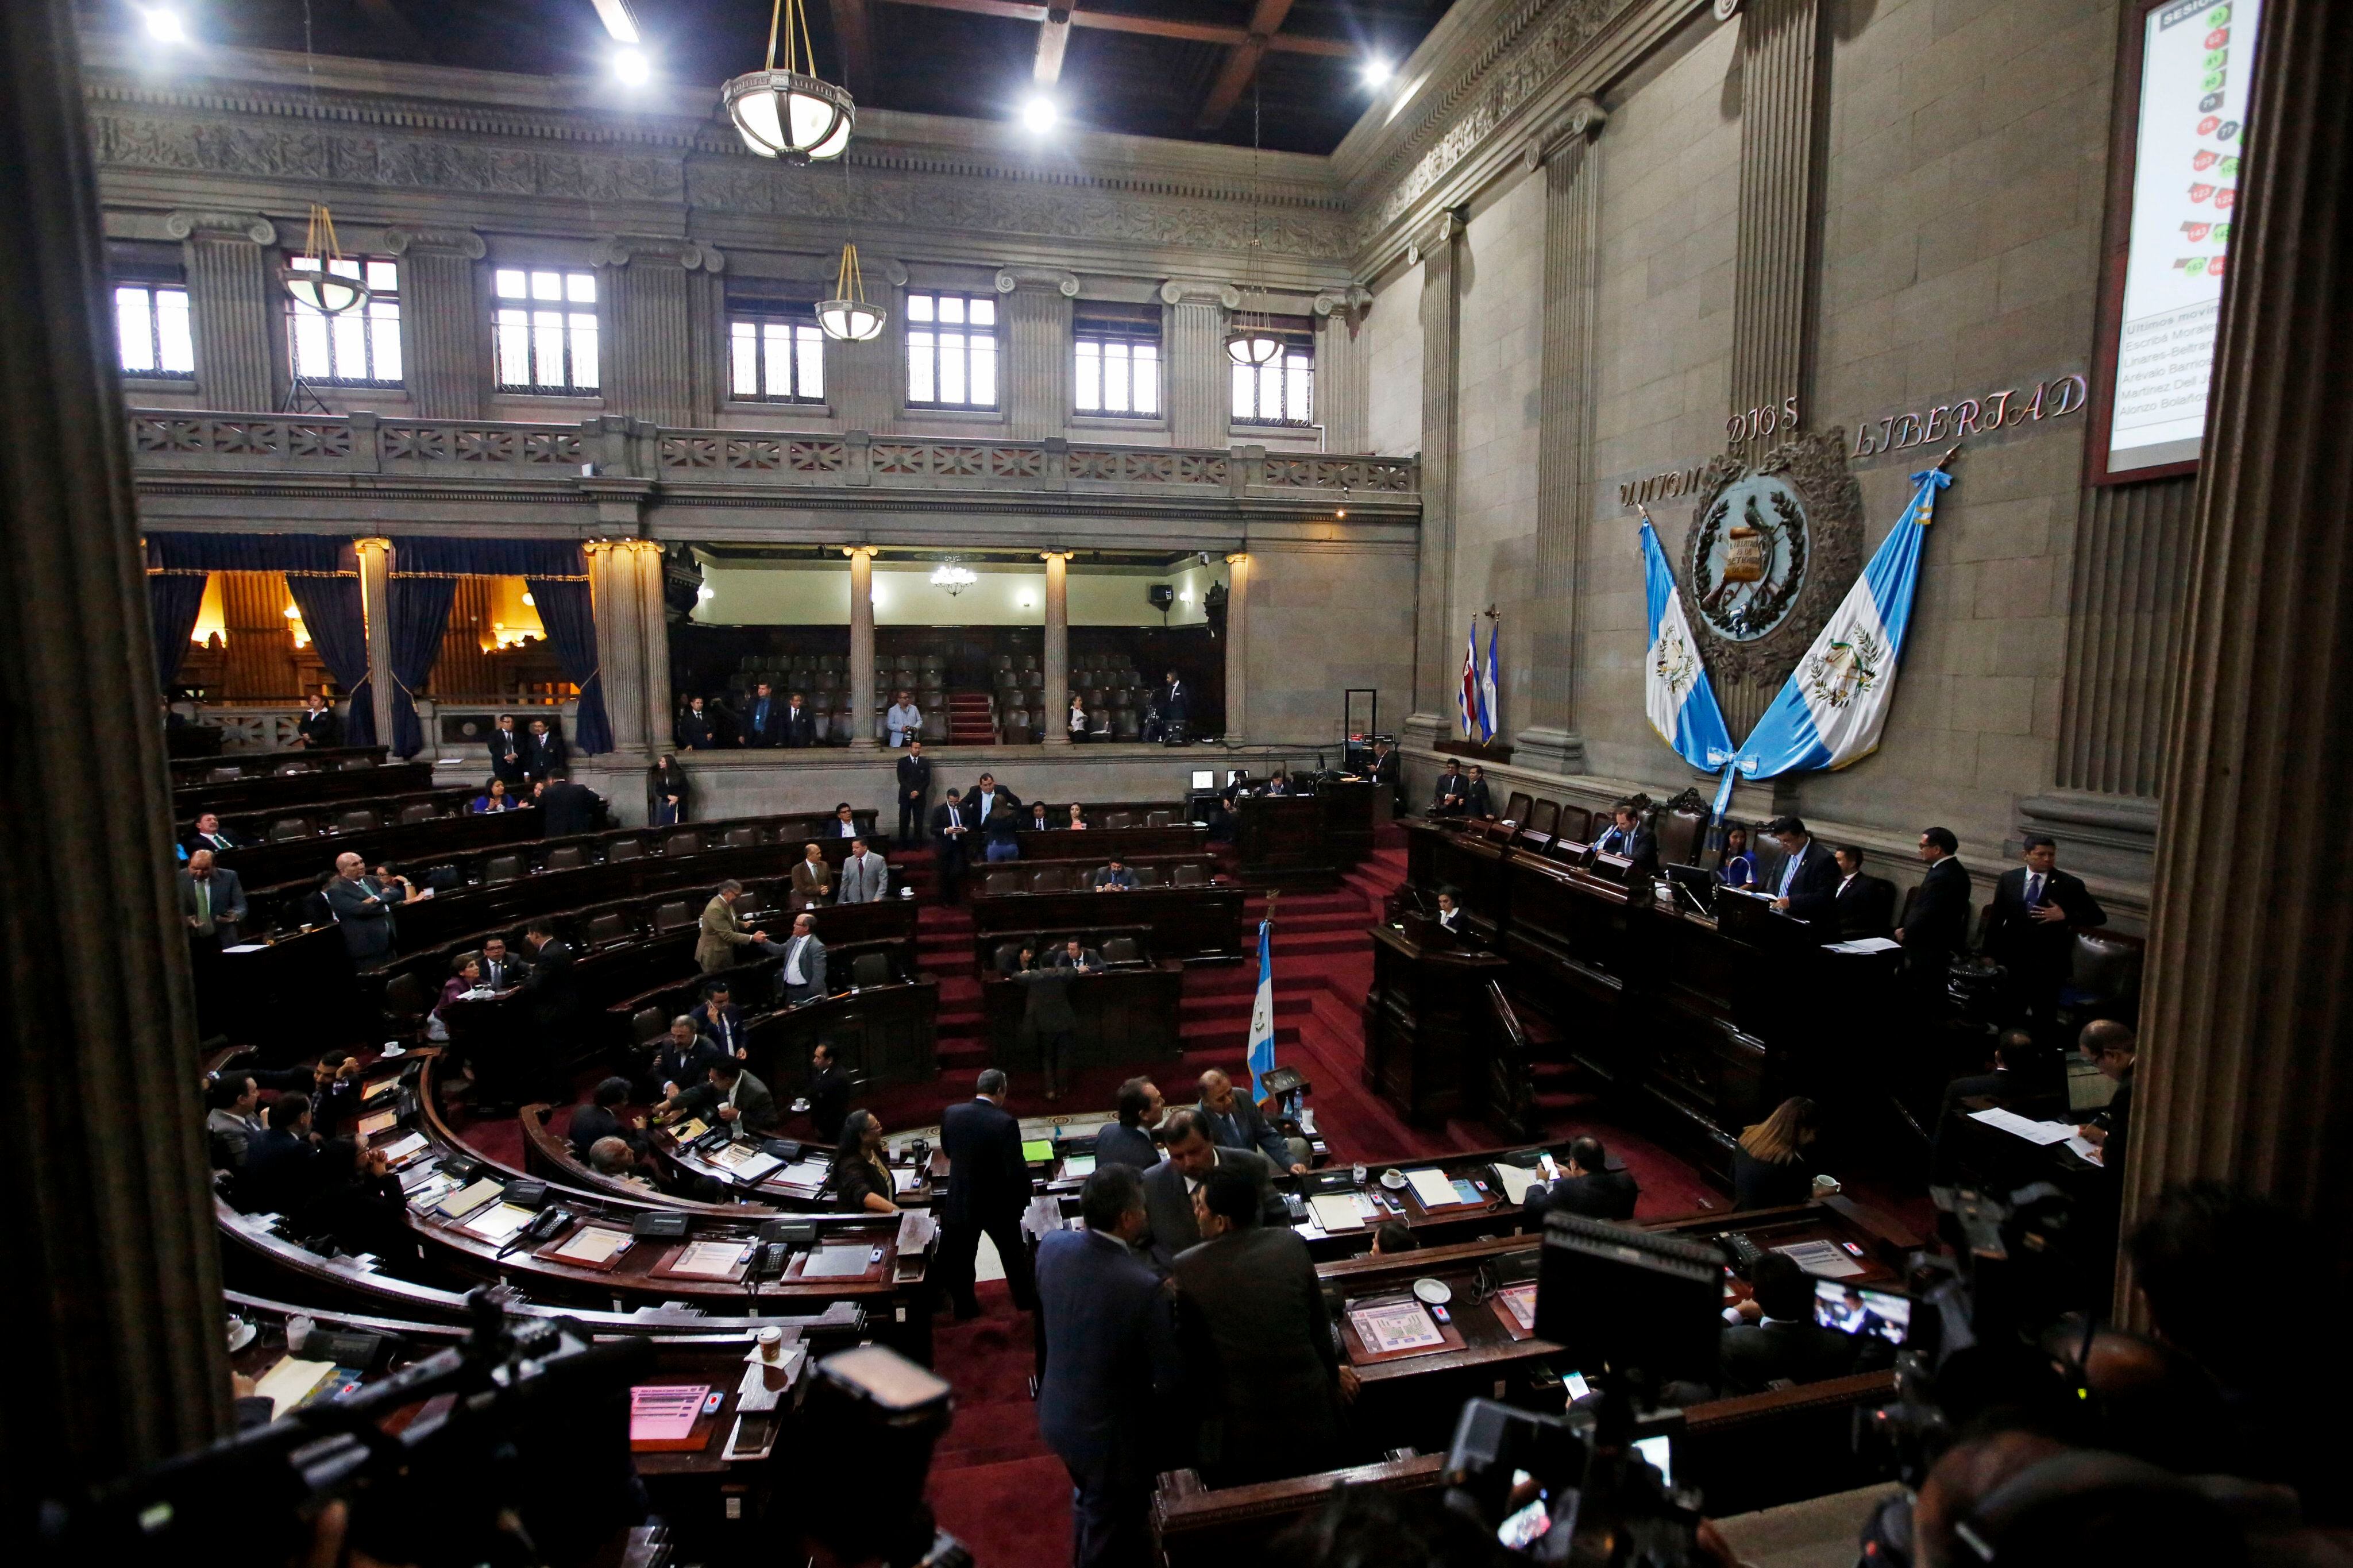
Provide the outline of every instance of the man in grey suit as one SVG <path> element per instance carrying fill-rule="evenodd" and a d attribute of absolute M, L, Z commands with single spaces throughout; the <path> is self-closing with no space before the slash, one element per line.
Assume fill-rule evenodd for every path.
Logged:
<path fill-rule="evenodd" d="M 850 854 L 845 858 L 839 875 L 837 902 L 844 905 L 881 900 L 885 897 L 889 869 L 883 857 L 871 851 L 864 837 L 853 838 Z"/>
<path fill-rule="evenodd" d="M 1204 1476 L 1219 1486 L 1284 1478 L 1327 1468 L 1338 1447 L 1340 1405 L 1356 1394 L 1356 1375 L 1341 1364 L 1314 1265 L 1303 1240 L 1288 1227 L 1261 1225 L 1261 1193 L 1249 1173 L 1228 1164 L 1210 1172 L 1196 1196 L 1203 1242 L 1177 1255 L 1171 1270 L 1177 1293 L 1180 1329 L 1198 1422 L 1198 1455 Z"/>
<path fill-rule="evenodd" d="M 1198 1081 L 1200 1097 L 1197 1109 L 1203 1118 L 1212 1141 L 1224 1147 L 1258 1150 L 1277 1168 L 1296 1175 L 1306 1173 L 1305 1151 L 1286 1139 L 1269 1123 L 1256 1103 L 1246 1095 L 1237 1093 L 1229 1076 L 1215 1068 L 1203 1072 Z"/>
<path fill-rule="evenodd" d="M 240 880 L 236 871 L 216 868 L 212 848 L 197 848 L 190 854 L 187 866 L 176 873 L 178 909 L 187 928 L 192 976 L 200 1029 L 208 1037 L 225 1020 L 222 949 L 236 943 L 248 910 Z"/>
<path fill-rule="evenodd" d="M 396 900 L 364 876 L 364 863 L 358 854 L 346 851 L 335 858 L 335 876 L 326 889 L 326 899 L 340 926 L 348 954 L 362 967 L 374 967 L 392 955 L 397 930 L 392 910 L 396 903 L 408 901 L 417 896 L 403 888 L 407 896 Z"/>
<path fill-rule="evenodd" d="M 1187 1107 L 1168 1110 L 1164 1122 L 1165 1158 L 1144 1173 L 1149 1229 L 1142 1246 L 1156 1266 L 1166 1270 L 1176 1256 L 1203 1239 L 1194 1203 L 1194 1192 L 1215 1169 L 1236 1166 L 1251 1173 L 1263 1197 L 1271 1191 L 1272 1164 L 1254 1151 L 1218 1147 L 1209 1138 L 1198 1112 Z"/>
<path fill-rule="evenodd" d="M 1158 1468 L 1161 1402 L 1184 1381 L 1171 1305 L 1154 1269 L 1132 1250 L 1148 1226 L 1141 1178 L 1130 1166 L 1099 1165 L 1080 1194 L 1085 1229 L 1050 1231 L 1039 1245 L 1036 1280 L 1047 1361 L 1038 1396 L 1039 1429 L 1073 1479 L 1073 1564 L 1080 1568 L 1143 1564 L 1152 1560 L 1145 1521 L 1152 1480 Z"/>
<path fill-rule="evenodd" d="M 776 982 L 776 996 L 781 1005 L 797 1006 L 828 995 L 826 946 L 815 936 L 813 917 L 805 911 L 796 917 L 791 936 L 785 943 L 764 943 L 767 950 L 783 956 Z"/>

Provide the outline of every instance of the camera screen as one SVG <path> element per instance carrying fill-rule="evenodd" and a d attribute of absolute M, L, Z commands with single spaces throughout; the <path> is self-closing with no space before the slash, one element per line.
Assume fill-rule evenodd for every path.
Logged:
<path fill-rule="evenodd" d="M 1504 1519 L 1495 1532 L 1500 1544 L 1512 1551 L 1524 1551 L 1551 1527 L 1549 1494 L 1539 1490 L 1535 1497 Z M 1514 1491 L 1527 1484 L 1532 1478 L 1526 1470 L 1514 1470 Z"/>
<path fill-rule="evenodd" d="M 1900 1345 L 1906 1336 L 1911 1304 L 1906 1297 L 1841 1285 L 1832 1280 L 1817 1280 L 1815 1315 L 1818 1324 L 1850 1333 L 1871 1333 Z"/>
<path fill-rule="evenodd" d="M 1635 1440 L 1631 1447 L 1646 1460 L 1659 1471 L 1663 1486 L 1671 1488 L 1674 1485 L 1672 1463 L 1671 1436 L 1661 1435 Z"/>

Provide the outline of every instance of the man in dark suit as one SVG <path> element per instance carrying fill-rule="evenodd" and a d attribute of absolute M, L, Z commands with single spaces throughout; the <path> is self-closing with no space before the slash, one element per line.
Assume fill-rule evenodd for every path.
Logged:
<path fill-rule="evenodd" d="M 690 1015 L 674 1018 L 667 1034 L 660 1037 L 644 1085 L 644 1098 L 650 1102 L 674 1098 L 686 1089 L 703 1081 L 710 1067 L 725 1057 L 714 1041 L 697 1031 Z"/>
<path fill-rule="evenodd" d="M 1330 1467 L 1338 1445 L 1340 1405 L 1355 1394 L 1356 1377 L 1341 1364 L 1315 1268 L 1303 1241 L 1287 1226 L 1263 1226 L 1260 1189 L 1250 1173 L 1232 1166 L 1211 1170 L 1197 1194 L 1197 1217 L 1204 1240 L 1176 1256 L 1170 1271 L 1176 1288 L 1180 1331 L 1199 1421 L 1198 1454 L 1204 1477 L 1219 1487 L 1304 1474 Z"/>
<path fill-rule="evenodd" d="M 1018 827 L 1018 816 L 1022 802 L 1015 793 L 998 784 L 992 773 L 983 773 L 974 789 L 965 797 L 965 804 L 976 826 L 985 829 L 992 829 L 992 819 L 1000 812 L 1005 813 Z"/>
<path fill-rule="evenodd" d="M 237 929 L 248 917 L 248 907 L 237 873 L 216 867 L 213 850 L 200 847 L 191 853 L 187 866 L 176 873 L 179 910 L 195 938 L 216 955 L 220 948 L 237 942 Z"/>
<path fill-rule="evenodd" d="M 674 729 L 674 742 L 680 751 L 707 751 L 714 748 L 716 733 L 712 718 L 706 710 L 704 699 L 699 696 L 689 698 L 687 708 L 680 714 Z"/>
<path fill-rule="evenodd" d="M 807 748 L 815 745 L 814 717 L 807 706 L 802 692 L 791 693 L 786 706 L 779 719 L 779 744 L 788 748 Z"/>
<path fill-rule="evenodd" d="M 1215 1169 L 1238 1166 L 1250 1173 L 1263 1199 L 1271 1194 L 1275 1165 L 1254 1150 L 1220 1147 L 1213 1142 L 1198 1110 L 1187 1107 L 1167 1110 L 1163 1125 L 1165 1158 L 1145 1170 L 1144 1178 L 1150 1228 L 1143 1246 L 1156 1267 L 1166 1269 L 1176 1256 L 1203 1239 L 1193 1193 Z"/>
<path fill-rule="evenodd" d="M 1464 802 L 1464 815 L 1474 820 L 1489 821 L 1496 819 L 1491 787 L 1486 781 L 1482 764 L 1473 763 L 1470 766 Z"/>
<path fill-rule="evenodd" d="M 1166 682 L 1156 694 L 1155 700 L 1163 722 L 1165 738 L 1181 739 L 1189 721 L 1192 690 L 1189 685 L 1182 681 L 1175 668 L 1166 672 Z"/>
<path fill-rule="evenodd" d="M 2004 873 L 1996 882 L 1985 938 L 1985 952 L 2005 965 L 2014 1008 L 2046 1031 L 2055 1023 L 2060 993 L 2072 969 L 2074 931 L 2105 925 L 2106 912 L 2081 879 L 2056 868 L 2056 841 L 2045 835 L 2030 835 L 2024 840 L 2023 864 Z"/>
<path fill-rule="evenodd" d="M 743 1060 L 746 1054 L 744 1025 L 740 1008 L 732 1002 L 732 985 L 723 978 L 707 982 L 703 989 L 703 999 L 689 1015 L 698 1033 L 710 1038 L 724 1054 Z"/>
<path fill-rule="evenodd" d="M 1458 817 L 1465 816 L 1468 810 L 1468 783 L 1456 762 L 1449 758 L 1433 789 L 1431 815 L 1440 817 Z"/>
<path fill-rule="evenodd" d="M 217 815 L 208 811 L 199 815 L 195 821 L 193 832 L 185 842 L 185 848 L 192 854 L 200 849 L 208 849 L 217 853 L 243 847 L 248 841 L 225 830 Z"/>
<path fill-rule="evenodd" d="M 1026 1244 L 1019 1223 L 1029 1201 L 1032 1183 L 1022 1152 L 1018 1121 L 1001 1107 L 1008 1081 L 1002 1070 L 991 1068 L 977 1075 L 975 1099 L 948 1109 L 942 1119 L 941 1145 L 949 1161 L 948 1190 L 940 1208 L 939 1265 L 942 1283 L 960 1321 L 978 1315 L 974 1270 L 979 1238 L 986 1232 L 997 1247 L 1017 1310 L 1030 1310 L 1035 1303 Z"/>
<path fill-rule="evenodd" d="M 492 936 L 485 940 L 482 950 L 481 986 L 495 993 L 509 991 L 520 985 L 529 965 L 520 957 L 510 952 L 504 937 Z"/>
<path fill-rule="evenodd" d="M 1229 1076 L 1213 1068 L 1202 1073 L 1198 1079 L 1199 1099 L 1196 1107 L 1215 1142 L 1223 1148 L 1253 1149 L 1265 1155 L 1276 1170 L 1303 1175 L 1307 1168 L 1302 1156 L 1266 1119 L 1256 1103 L 1246 1094 L 1239 1093 Z"/>
<path fill-rule="evenodd" d="M 1931 1183 L 1947 1185 L 1956 1178 L 1958 1143 L 1954 1134 L 1957 1120 L 1970 1112 L 1964 1102 L 1972 1099 L 1989 1099 L 2003 1106 L 2034 1092 L 2028 1068 L 2034 1063 L 2036 1047 L 2032 1036 L 2022 1030 L 2004 1030 L 1996 1041 L 1989 1070 L 1951 1079 L 1945 1086 L 1931 1143 Z"/>
<path fill-rule="evenodd" d="M 519 990 L 531 1022 L 530 1039 L 517 1043 L 514 1086 L 518 1095 L 544 1092 L 554 1075 L 554 1064 L 568 1058 L 577 1047 L 581 1027 L 579 999 L 572 949 L 555 936 L 551 921 L 534 920 L 525 929 L 525 945 L 532 951 L 532 965 Z"/>
<path fill-rule="evenodd" d="M 1609 1170 L 1605 1148 L 1598 1139 L 1585 1135 L 1571 1142 L 1563 1174 L 1556 1181 L 1530 1187 L 1523 1207 L 1541 1226 L 1543 1214 L 1552 1209 L 1601 1220 L 1625 1222 L 1632 1220 L 1639 1197 L 1639 1184 L 1630 1172 Z"/>
<path fill-rule="evenodd" d="M 548 777 L 538 799 L 543 814 L 543 836 L 554 837 L 591 833 L 603 829 L 606 805 L 600 795 L 558 773 Z"/>
<path fill-rule="evenodd" d="M 687 1087 L 656 1109 L 666 1116 L 683 1110 L 714 1126 L 726 1125 L 734 1139 L 764 1139 L 776 1133 L 779 1114 L 772 1093 L 762 1081 L 733 1058 L 721 1058 L 707 1068 L 703 1083 Z"/>
<path fill-rule="evenodd" d="M 326 887 L 327 901 L 340 926 L 348 955 L 360 966 L 372 967 L 391 956 L 397 933 L 392 908 L 415 895 L 397 896 L 364 877 L 365 866 L 359 855 L 347 851 L 335 858 L 336 875 Z"/>
<path fill-rule="evenodd" d="M 1118 857 L 1111 857 L 1106 865 L 1095 871 L 1090 880 L 1091 889 L 1096 892 L 1134 890 L 1138 885 L 1135 874 L 1132 868 L 1127 868 Z"/>
<path fill-rule="evenodd" d="M 1841 878 L 1833 899 L 1836 941 L 1853 941 L 1868 938 L 1889 938 L 1893 929 L 1896 889 L 1890 880 L 1863 874 L 1864 851 L 1854 846 L 1840 846 L 1833 853 Z"/>
<path fill-rule="evenodd" d="M 1952 960 L 1966 946 L 1971 894 L 1970 878 L 1957 858 L 1957 839 L 1948 829 L 1935 826 L 1921 833 L 1918 854 L 1927 868 L 1915 894 L 1904 925 L 1894 935 L 1905 949 L 1906 975 L 1925 993 L 1940 995 L 1947 984 Z"/>
<path fill-rule="evenodd" d="M 943 902 L 954 905 L 959 900 L 962 879 L 969 859 L 968 843 L 977 824 L 962 799 L 962 792 L 951 787 L 943 804 L 933 810 L 930 828 L 935 844 L 934 858 Z"/>
<path fill-rule="evenodd" d="M 784 743 L 784 710 L 774 696 L 770 685 L 764 681 L 756 685 L 754 694 L 745 705 L 741 724 L 741 743 L 747 748 L 772 748 Z"/>
<path fill-rule="evenodd" d="M 2137 1058 L 2137 1037 L 2133 1028 L 2120 1021 L 2102 1019 L 2086 1026 L 2080 1036 L 2079 1049 L 2117 1085 L 2107 1106 L 2089 1122 L 2077 1127 L 2078 1135 L 2102 1150 L 2105 1171 L 2116 1180 L 2121 1180 L 2125 1153 L 2128 1142 Z"/>
<path fill-rule="evenodd" d="M 1774 884 L 1774 908 L 1794 918 L 1810 923 L 1820 933 L 1834 930 L 1838 868 L 1829 849 L 1812 837 L 1800 818 L 1784 816 L 1767 824 L 1765 831 L 1781 845 L 1787 858 Z"/>
<path fill-rule="evenodd" d="M 1600 836 L 1596 844 L 1596 850 L 1626 858 L 1631 861 L 1636 870 L 1655 875 L 1659 868 L 1659 856 L 1655 834 L 1641 826 L 1637 809 L 1631 805 L 1620 802 L 1613 809 L 1613 826 Z"/>
<path fill-rule="evenodd" d="M 766 950 L 783 957 L 776 979 L 776 998 L 780 1006 L 797 1006 L 828 995 L 827 954 L 825 944 L 816 937 L 813 916 L 805 911 L 795 917 L 792 933 L 784 943 L 764 943 Z"/>
<path fill-rule="evenodd" d="M 1063 953 L 1056 953 L 1053 963 L 1015 972 L 1009 978 L 1025 989 L 1024 1029 L 1036 1042 L 1039 1052 L 1045 1098 L 1050 1102 L 1060 1099 L 1064 1065 L 1075 1030 L 1075 1017 L 1070 1005 L 1069 986 L 1077 974 L 1083 973 L 1083 950 L 1079 963 L 1065 963 Z M 1095 972 L 1101 972 L 1100 957 L 1096 958 Z"/>
<path fill-rule="evenodd" d="M 925 819 L 925 805 L 932 784 L 933 765 L 924 756 L 921 739 L 910 739 L 906 752 L 896 763 L 896 785 L 899 802 L 897 840 L 902 847 L 921 844 Z"/>
<path fill-rule="evenodd" d="M 1072 1477 L 1073 1568 L 1129 1568 L 1152 1560 L 1145 1517 L 1153 1478 L 1160 1468 L 1163 1401 L 1182 1384 L 1185 1370 L 1176 1345 L 1172 1307 L 1154 1269 L 1133 1250 L 1148 1227 L 1141 1180 L 1134 1170 L 1116 1163 L 1098 1166 L 1079 1194 L 1085 1229 L 1050 1231 L 1039 1242 L 1036 1280 L 1046 1368 L 1037 1394 L 1040 1432 Z"/>
<path fill-rule="evenodd" d="M 1809 1384 L 1853 1373 L 1862 1347 L 1855 1337 L 1816 1323 L 1813 1314 L 1814 1283 L 1795 1260 L 1785 1254 L 1767 1251 L 1751 1266 L 1752 1298 L 1734 1310 L 1742 1321 L 1722 1330 L 1718 1355 L 1726 1395 L 1761 1393 L 1777 1379 Z"/>
<path fill-rule="evenodd" d="M 248 1213 L 271 1213 L 290 1216 L 309 1199 L 317 1184 L 315 1140 L 311 1137 L 309 1099 L 303 1093 L 281 1092 L 267 1110 L 265 1128 L 248 1140 L 245 1163 L 233 1189 L 237 1208 Z"/>
<path fill-rule="evenodd" d="M 642 1151 L 645 1146 L 644 1135 L 623 1119 L 619 1110 L 628 1103 L 632 1090 L 628 1079 L 618 1077 L 608 1077 L 596 1084 L 589 1103 L 575 1109 L 567 1136 L 575 1155 L 585 1163 L 593 1145 L 605 1137 L 618 1137 L 634 1151 Z"/>
<path fill-rule="evenodd" d="M 523 743 L 525 771 L 531 778 L 553 781 L 564 773 L 569 751 L 562 736 L 543 719 L 534 718 Z"/>
<path fill-rule="evenodd" d="M 524 738 L 516 731 L 512 713 L 500 713 L 488 743 L 493 776 L 504 782 L 511 792 L 519 791 L 525 782 L 528 770 L 525 759 Z"/>
<path fill-rule="evenodd" d="M 1386 737 L 1374 741 L 1371 756 L 1363 763 L 1363 776 L 1389 791 L 1393 814 L 1402 814 L 1400 758 Z"/>
<path fill-rule="evenodd" d="M 298 748 L 313 750 L 338 747 L 343 743 L 343 728 L 340 719 L 321 693 L 309 693 L 305 699 L 305 711 L 298 721 L 298 732 L 292 744 Z"/>
<path fill-rule="evenodd" d="M 1142 1173 L 1159 1163 L 1160 1151 L 1152 1131 L 1162 1120 L 1165 1103 L 1161 1092 L 1148 1077 L 1135 1077 L 1122 1084 L 1116 1101 L 1116 1122 L 1101 1127 L 1096 1136 L 1095 1149 L 1098 1169 L 1107 1164 L 1125 1164 Z"/>
<path fill-rule="evenodd" d="M 838 1142 L 848 1113 L 851 1089 L 848 1073 L 839 1066 L 830 1042 L 819 1039 L 812 1047 L 805 1096 L 812 1129 L 820 1139 L 829 1143 Z"/>

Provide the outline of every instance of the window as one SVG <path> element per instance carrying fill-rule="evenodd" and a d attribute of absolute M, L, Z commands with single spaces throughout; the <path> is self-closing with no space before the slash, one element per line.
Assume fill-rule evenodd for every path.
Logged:
<path fill-rule="evenodd" d="M 497 382 L 501 390 L 569 395 L 592 394 L 598 390 L 596 285 L 592 273 L 501 268 L 495 271 Z"/>
<path fill-rule="evenodd" d="M 908 372 L 907 401 L 910 406 L 992 408 L 997 406 L 996 317 L 994 298 L 911 292 L 906 300 Z"/>
<path fill-rule="evenodd" d="M 1304 426 L 1311 422 L 1313 405 L 1314 355 L 1312 336 L 1303 330 L 1277 329 L 1274 335 L 1282 340 L 1283 349 L 1267 364 L 1255 368 L 1239 364 L 1232 366 L 1232 419 L 1238 423 Z"/>
<path fill-rule="evenodd" d="M 1159 415 L 1159 321 L 1156 308 L 1145 307 L 1131 313 L 1108 308 L 1085 309 L 1074 319 L 1075 363 L 1074 407 L 1081 414 L 1151 417 Z"/>
<path fill-rule="evenodd" d="M 121 370 L 142 376 L 194 379 L 194 367 L 187 291 L 178 283 L 126 281 L 116 286 L 114 292 Z"/>
<path fill-rule="evenodd" d="M 777 300 L 729 300 L 730 395 L 737 399 L 770 402 L 816 404 L 824 401 L 824 339 L 811 306 Z"/>
<path fill-rule="evenodd" d="M 329 273 L 364 279 L 371 292 L 366 303 L 331 316 L 298 300 L 288 300 L 293 371 L 297 377 L 309 382 L 372 385 L 397 385 L 403 381 L 396 265 L 387 260 L 337 259 L 328 263 Z M 321 264 L 316 257 L 293 256 L 287 261 L 290 268 L 316 271 Z"/>

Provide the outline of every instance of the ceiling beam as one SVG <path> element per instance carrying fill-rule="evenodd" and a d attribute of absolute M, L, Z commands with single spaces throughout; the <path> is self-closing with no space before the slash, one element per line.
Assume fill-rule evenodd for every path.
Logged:
<path fill-rule="evenodd" d="M 853 94 L 863 94 L 874 89 L 870 26 L 866 0 L 829 0 L 830 14 L 842 52 L 847 85 Z"/>
<path fill-rule="evenodd" d="M 1249 41 L 1250 35 L 1245 28 L 1103 12 L 1072 11 L 1070 20 L 1076 26 L 1233 47 Z M 1049 6 L 1018 0 L 890 0 L 895 3 L 1040 24 L 1049 18 Z M 1265 39 L 1264 47 L 1280 52 L 1351 58 L 1362 54 L 1358 47 L 1345 40 L 1279 34 Z"/>
<path fill-rule="evenodd" d="M 1050 5 L 1039 37 L 1033 71 L 1034 80 L 1041 86 L 1051 86 L 1060 79 L 1076 0 L 1059 0 Z"/>
<path fill-rule="evenodd" d="M 1197 119 L 1197 129 L 1214 130 L 1224 122 L 1256 74 L 1268 47 L 1280 30 L 1293 0 L 1256 0 L 1244 41 L 1231 48 L 1212 85 Z"/>
<path fill-rule="evenodd" d="M 438 63 L 428 43 L 414 25 L 396 8 L 391 0 L 356 0 L 356 7 L 368 20 L 378 36 L 397 51 L 401 58 L 421 63 Z"/>

